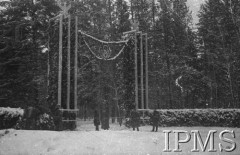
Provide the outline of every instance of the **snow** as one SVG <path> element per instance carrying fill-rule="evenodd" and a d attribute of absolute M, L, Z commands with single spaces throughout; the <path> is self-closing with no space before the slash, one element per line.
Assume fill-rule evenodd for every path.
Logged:
<path fill-rule="evenodd" d="M 9 115 L 15 116 L 13 115 L 18 116 L 23 116 L 24 110 L 20 108 L 16 108 L 4 107 L 0 107 L 0 115 L 2 115 L 6 113 Z"/>
<path fill-rule="evenodd" d="M 12 129 L 4 130 L 0 130 L 0 155 L 71 155 L 94 154 L 99 155 L 124 154 L 133 155 L 137 154 L 142 155 L 152 155 L 159 154 L 157 155 L 171 154 L 193 154 L 190 149 L 193 149 L 193 142 L 192 138 L 189 143 L 180 144 L 180 147 L 184 152 L 176 153 L 173 152 L 169 153 L 163 152 L 165 146 L 163 130 L 186 130 L 190 132 L 192 130 L 198 130 L 202 135 L 204 142 L 209 131 L 213 129 L 219 131 L 214 136 L 215 143 L 214 144 L 219 154 L 218 143 L 221 142 L 218 137 L 219 133 L 227 128 L 187 127 L 161 127 L 158 132 L 151 132 L 151 126 L 146 126 L 140 127 L 140 132 L 130 130 L 124 126 L 121 127 L 117 124 L 110 124 L 110 130 L 106 130 L 94 131 L 94 127 L 91 120 L 85 121 L 79 121 L 77 131 L 63 131 L 59 132 L 53 131 L 44 131 L 22 130 L 16 130 Z M 240 145 L 240 128 L 228 128 L 230 130 L 234 130 L 236 137 L 234 140 L 237 144 L 237 149 L 232 153 L 226 153 L 229 154 L 238 154 Z M 174 149 L 174 136 L 173 133 L 170 137 L 170 149 Z M 216 154 L 216 152 L 212 153 L 204 152 L 194 154 Z M 187 137 L 183 135 L 180 139 L 184 139 Z M 223 145 L 229 145 L 231 144 L 225 143 Z M 234 138 L 228 137 L 232 140 Z"/>

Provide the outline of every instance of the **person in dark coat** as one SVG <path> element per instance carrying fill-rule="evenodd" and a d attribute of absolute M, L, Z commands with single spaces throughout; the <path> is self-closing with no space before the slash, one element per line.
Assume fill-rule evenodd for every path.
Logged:
<path fill-rule="evenodd" d="M 57 104 L 53 112 L 53 117 L 55 126 L 55 130 L 57 131 L 61 131 L 62 129 L 62 111 L 60 110 L 61 108 L 61 106 Z"/>
<path fill-rule="evenodd" d="M 96 128 L 96 131 L 99 131 L 99 127 L 100 123 L 98 111 L 96 110 L 95 109 L 94 116 L 94 124 Z"/>
<path fill-rule="evenodd" d="M 103 103 L 102 115 L 101 120 L 101 125 L 102 129 L 107 130 L 109 130 L 110 126 L 109 125 L 109 111 L 108 102 L 107 104 L 106 99 Z"/>
<path fill-rule="evenodd" d="M 118 119 L 118 121 L 121 128 L 122 125 L 122 121 L 123 119 L 121 115 Z"/>
<path fill-rule="evenodd" d="M 130 116 L 131 120 L 130 118 L 132 129 L 133 127 L 133 130 L 134 132 L 136 127 L 137 131 L 139 131 L 140 121 L 140 116 L 138 112 L 137 113 L 136 109 L 133 109 L 131 112 Z"/>
<path fill-rule="evenodd" d="M 160 117 L 159 112 L 155 109 L 152 115 L 152 121 L 153 127 L 152 132 L 156 131 L 157 133 L 158 129 L 159 121 Z"/>
<path fill-rule="evenodd" d="M 102 118 L 103 116 L 102 121 L 102 128 L 105 130 L 109 130 L 110 126 L 109 128 L 109 118 L 108 111 L 104 112 L 103 111 L 103 115 Z"/>
<path fill-rule="evenodd" d="M 41 114 L 40 110 L 34 107 L 30 107 L 32 106 L 28 107 L 24 110 L 24 114 L 23 117 L 25 121 L 26 119 L 26 124 L 25 128 L 31 130 L 37 129 L 36 128 L 36 122 L 39 117 L 40 113 Z"/>

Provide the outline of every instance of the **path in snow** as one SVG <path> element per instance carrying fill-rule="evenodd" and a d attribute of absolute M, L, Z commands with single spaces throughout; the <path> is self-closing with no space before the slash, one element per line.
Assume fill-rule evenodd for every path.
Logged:
<path fill-rule="evenodd" d="M 170 127 L 160 128 L 158 132 L 150 132 L 151 126 L 140 127 L 140 132 L 134 131 L 123 126 L 121 127 L 117 124 L 110 124 L 110 130 L 94 131 L 92 120 L 84 122 L 78 122 L 78 127 L 76 131 L 61 131 L 63 132 L 49 131 L 13 130 L 14 129 L 6 130 L 0 130 L 0 155 L 71 155 L 79 155 L 86 154 L 107 155 L 112 154 L 145 155 L 149 154 L 152 155 L 179 154 L 186 155 L 195 154 L 199 155 L 210 154 L 220 154 L 218 146 L 220 142 L 225 146 L 230 144 L 220 141 L 218 137 L 219 133 L 228 128 L 200 127 Z M 184 151 L 179 153 L 167 153 L 163 152 L 164 148 L 164 135 L 163 130 L 186 130 L 190 133 L 191 130 L 199 130 L 202 136 L 204 142 L 209 131 L 210 130 L 218 130 L 214 137 L 215 141 L 214 146 L 217 152 L 211 153 L 204 152 L 196 153 L 191 153 L 191 149 L 193 149 L 193 138 L 188 142 L 190 143 L 180 144 L 180 148 Z M 234 131 L 237 137 L 233 140 L 238 144 L 236 150 L 232 153 L 223 153 L 226 154 L 232 154 L 239 155 L 240 149 L 240 129 L 236 128 L 229 128 Z M 174 149 L 174 135 L 170 134 L 170 149 Z M 185 139 L 186 135 L 181 135 L 179 139 Z M 228 137 L 232 140 L 234 138 Z M 210 149 L 208 145 L 207 150 Z"/>

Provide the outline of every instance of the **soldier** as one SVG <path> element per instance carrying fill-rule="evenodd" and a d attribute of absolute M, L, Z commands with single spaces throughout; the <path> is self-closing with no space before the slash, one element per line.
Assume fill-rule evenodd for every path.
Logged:
<path fill-rule="evenodd" d="M 96 131 L 99 131 L 99 127 L 100 123 L 98 111 L 96 110 L 95 109 L 94 116 L 94 124 L 96 128 Z"/>
<path fill-rule="evenodd" d="M 153 127 L 152 132 L 154 132 L 154 130 L 156 131 L 157 133 L 158 129 L 158 125 L 160 117 L 159 112 L 155 109 L 152 116 L 152 121 Z M 155 127 L 157 129 L 155 130 Z"/>
<path fill-rule="evenodd" d="M 27 107 L 24 111 L 24 115 L 23 117 L 25 121 L 26 119 L 26 124 L 25 128 L 31 130 L 37 129 L 36 128 L 36 122 L 39 117 L 40 113 L 41 114 L 40 110 L 36 109 L 38 108 L 32 107 Z"/>
<path fill-rule="evenodd" d="M 53 116 L 54 120 L 55 128 L 56 131 L 61 131 L 62 129 L 62 111 L 60 110 L 61 106 L 58 104 L 57 104 L 53 112 Z"/>
<path fill-rule="evenodd" d="M 101 125 L 102 129 L 107 130 L 109 130 L 110 126 L 109 128 L 109 109 L 108 104 L 106 100 L 104 100 L 103 105 L 102 114 L 101 121 Z"/>
<path fill-rule="evenodd" d="M 118 119 L 118 121 L 121 128 L 122 125 L 122 119 L 123 119 L 121 115 Z"/>
<path fill-rule="evenodd" d="M 140 116 L 138 112 L 137 113 L 136 109 L 133 109 L 131 112 L 131 121 L 130 119 L 131 123 L 131 124 L 133 128 L 133 130 L 134 132 L 136 127 L 138 132 L 139 131 L 140 121 Z"/>

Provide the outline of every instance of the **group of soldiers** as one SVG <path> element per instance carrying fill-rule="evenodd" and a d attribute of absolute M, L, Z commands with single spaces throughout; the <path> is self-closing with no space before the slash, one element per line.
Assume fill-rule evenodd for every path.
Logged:
<path fill-rule="evenodd" d="M 130 125 L 133 129 L 134 132 L 136 128 L 137 131 L 139 131 L 140 123 L 141 123 L 140 114 L 135 110 L 137 109 L 134 109 L 130 111 Z M 153 125 L 152 132 L 156 131 L 157 133 L 159 124 L 160 116 L 159 112 L 155 109 L 152 115 L 150 115 L 150 122 L 152 125 L 152 127 Z M 94 124 L 96 128 L 96 131 L 100 131 L 99 130 L 100 121 L 98 111 L 95 111 L 94 114 Z M 107 121 L 102 121 L 103 124 L 102 125 L 103 127 L 106 126 L 105 123 Z M 107 120 L 108 124 L 108 128 L 106 129 L 109 129 L 109 123 Z M 120 125 L 121 127 L 121 124 Z"/>
<path fill-rule="evenodd" d="M 25 121 L 26 119 L 26 129 L 34 129 L 35 123 L 39 115 L 45 112 L 39 108 L 27 107 L 29 108 L 25 109 L 24 116 Z M 106 114 L 109 112 L 107 111 L 102 113 L 102 119 L 100 120 L 99 114 L 97 110 L 95 110 L 94 115 L 94 124 L 96 128 L 96 131 L 99 131 L 99 126 L 101 121 L 101 125 L 102 129 L 107 130 L 110 128 L 109 125 L 109 118 Z M 60 109 L 60 105 L 56 105 L 52 110 L 51 115 L 53 118 L 54 123 L 56 132 L 57 131 L 61 131 L 62 129 L 62 113 Z M 130 125 L 133 129 L 135 132 L 135 128 L 138 132 L 141 122 L 140 114 L 135 110 L 137 109 L 132 109 L 130 112 L 130 122 L 129 120 Z M 159 123 L 160 117 L 159 113 L 155 108 L 154 112 L 150 115 L 150 124 L 152 124 L 153 128 L 152 127 L 152 132 L 157 132 L 158 130 Z M 119 122 L 119 123 L 121 127 L 122 121 Z"/>
<path fill-rule="evenodd" d="M 102 115 L 101 121 L 100 120 L 99 118 L 99 114 L 97 110 L 95 110 L 94 115 L 94 126 L 96 127 L 96 131 L 99 131 L 99 127 L 100 123 L 101 122 L 102 123 L 101 128 L 104 130 L 109 130 L 110 126 L 109 125 L 109 117 L 107 113 L 108 112 L 103 112 Z"/>
<path fill-rule="evenodd" d="M 130 116 L 130 125 L 132 126 L 133 130 L 134 132 L 136 128 L 138 132 L 139 130 L 141 118 L 140 120 L 140 115 L 135 109 L 131 111 Z M 150 115 L 150 124 L 152 124 L 153 128 L 152 127 L 152 132 L 156 131 L 157 133 L 159 124 L 160 116 L 159 112 L 155 109 L 152 115 Z"/>

